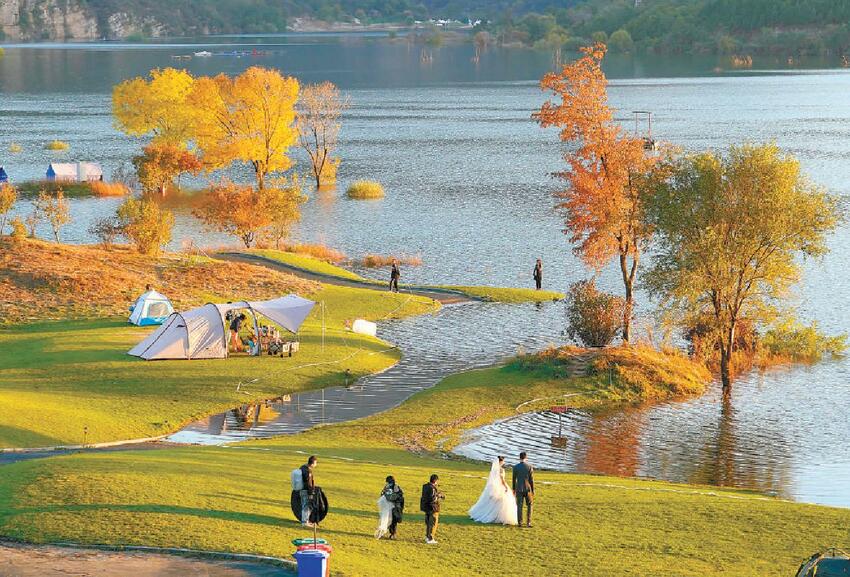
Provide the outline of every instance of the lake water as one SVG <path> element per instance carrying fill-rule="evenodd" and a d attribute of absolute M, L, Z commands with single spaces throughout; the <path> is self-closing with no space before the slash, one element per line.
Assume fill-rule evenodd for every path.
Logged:
<path fill-rule="evenodd" d="M 157 67 L 184 66 L 195 74 L 236 73 L 254 64 L 278 67 L 306 82 L 332 80 L 350 96 L 353 105 L 344 118 L 340 149 L 343 160 L 338 190 L 312 195 L 294 235 L 302 241 L 322 241 L 357 257 L 369 252 L 421 255 L 424 266 L 404 269 L 404 281 L 529 286 L 534 258 L 544 258 L 547 288 L 561 289 L 589 274 L 573 256 L 550 199 L 559 184 L 548 175 L 562 166 L 555 132 L 540 130 L 529 115 L 544 100 L 535 81 L 552 66 L 548 54 L 524 50 L 490 50 L 474 65 L 471 44 L 433 49 L 433 62 L 423 66 L 418 45 L 369 37 L 315 35 L 208 39 L 200 42 L 147 45 L 99 44 L 10 46 L 0 61 L 0 162 L 17 181 L 40 177 L 51 160 L 95 160 L 110 170 L 137 152 L 141 142 L 114 131 L 110 111 L 110 89 L 115 83 Z M 766 489 L 801 500 L 850 506 L 850 361 L 841 360 L 746 377 L 739 382 L 730 405 L 723 408 L 713 392 L 702 398 L 574 421 L 576 453 L 559 468 L 630 474 Z M 715 59 L 621 58 L 610 60 L 611 98 L 626 123 L 632 110 L 653 110 L 655 137 L 692 149 L 724 147 L 733 142 L 773 140 L 797 156 L 813 180 L 847 199 L 850 180 L 850 71 L 838 69 L 774 70 L 717 73 Z M 831 253 L 820 262 L 805 262 L 805 279 L 793 295 L 802 318 L 816 320 L 825 332 L 845 332 L 850 316 L 847 264 L 850 259 L 850 227 L 846 223 L 830 238 Z M 117 200 L 74 200 L 74 221 L 62 234 L 68 241 L 87 241 L 86 228 L 94 217 L 114 211 Z M 188 239 L 211 246 L 231 241 L 203 231 L 188 213 L 180 213 L 174 235 L 175 248 Z M 345 185 L 361 177 L 382 181 L 388 194 L 382 201 L 360 202 L 344 199 Z M 221 55 L 176 62 L 171 56 L 202 50 L 250 49 L 258 42 L 269 55 L 240 57 Z M 527 436 L 548 439 L 548 424 L 529 423 L 521 428 Z M 70 142 L 68 152 L 45 152 L 43 144 L 55 138 Z M 604 271 L 600 282 L 614 290 L 620 290 L 613 270 Z M 24 147 L 20 154 L 5 153 L 11 141 Z M 641 313 L 652 312 L 643 294 L 639 295 Z M 248 176 L 246 170 L 233 170 L 235 178 Z M 611 451 L 611 442 L 628 450 Z"/>

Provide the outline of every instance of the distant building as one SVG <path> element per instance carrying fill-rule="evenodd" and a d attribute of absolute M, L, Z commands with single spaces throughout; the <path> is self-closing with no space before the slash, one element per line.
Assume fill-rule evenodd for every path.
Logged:
<path fill-rule="evenodd" d="M 103 175 L 102 169 L 99 164 L 88 162 L 80 162 L 76 163 L 51 163 L 48 167 L 45 178 L 49 181 L 80 182 L 84 182 L 103 181 Z"/>

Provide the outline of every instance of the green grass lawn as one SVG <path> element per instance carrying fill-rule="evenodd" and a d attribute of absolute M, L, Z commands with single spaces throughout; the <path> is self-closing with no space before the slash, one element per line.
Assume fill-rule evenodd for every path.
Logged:
<path fill-rule="evenodd" d="M 317 258 L 307 255 L 271 249 L 254 249 L 246 252 L 256 255 L 294 267 L 308 272 L 336 277 L 349 280 L 370 282 L 368 280 L 355 273 L 344 268 L 327 262 Z"/>
<path fill-rule="evenodd" d="M 315 479 L 329 494 L 331 511 L 320 532 L 336 548 L 331 563 L 335 575 L 470 576 L 509 574 L 603 577 L 627 575 L 778 577 L 792 575 L 800 560 L 821 547 L 846 542 L 850 511 L 784 502 L 746 492 L 607 477 L 538 472 L 534 529 L 476 525 L 465 513 L 481 492 L 489 465 L 439 458 L 426 450 L 467 427 L 511 411 L 514 404 L 529 398 L 591 389 L 599 384 L 592 381 L 555 381 L 508 369 L 492 369 L 453 376 L 392 411 L 350 423 L 319 428 L 302 434 L 223 448 L 192 448 L 76 455 L 4 466 L 0 484 L 0 535 L 39 542 L 67 541 L 188 547 L 286 556 L 292 553 L 291 538 L 306 535 L 289 512 L 289 472 L 313 452 L 320 457 Z M 376 500 L 386 474 L 393 474 L 407 493 L 407 511 L 398 542 L 375 541 Z M 419 489 L 433 471 L 440 475 L 445 500 L 436 546 L 425 546 L 422 516 L 417 510 Z M 418 455 L 401 448 L 412 437 L 419 437 L 426 452 Z"/>
<path fill-rule="evenodd" d="M 240 404 L 293 392 L 342 384 L 346 368 L 355 376 L 379 371 L 396 362 L 400 354 L 377 339 L 342 331 L 344 322 L 360 317 L 376 320 L 390 316 L 403 316 L 435 310 L 438 305 L 427 298 L 327 285 L 309 297 L 325 303 L 325 351 L 321 351 L 321 308 L 316 306 L 298 336 L 302 344 L 300 352 L 292 358 L 234 356 L 228 359 L 181 361 L 145 361 L 126 355 L 127 351 L 154 329 L 129 326 L 124 319 L 49 322 L 18 326 L 0 330 L 0 410 L 5 415 L 0 426 L 0 447 L 33 447 L 139 438 L 170 433 L 189 421 Z M 298 368 L 315 362 L 333 360 L 340 363 Z M 236 391 L 237 383 L 260 379 Z"/>
<path fill-rule="evenodd" d="M 445 286 L 440 288 L 444 288 L 461 292 L 467 295 L 487 301 L 509 303 L 541 302 L 559 300 L 563 299 L 565 295 L 559 292 L 539 290 L 524 288 L 513 288 L 482 286 Z"/>

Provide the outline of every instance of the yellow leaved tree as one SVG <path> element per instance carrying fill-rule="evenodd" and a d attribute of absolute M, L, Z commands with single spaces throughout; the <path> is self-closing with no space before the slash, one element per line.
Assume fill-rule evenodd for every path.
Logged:
<path fill-rule="evenodd" d="M 152 136 L 153 141 L 183 145 L 193 137 L 196 112 L 189 104 L 188 97 L 192 93 L 195 80 L 188 72 L 171 68 L 151 70 L 149 79 L 139 77 L 127 80 L 114 87 L 112 102 L 116 128 L 132 136 Z"/>
<path fill-rule="evenodd" d="M 264 189 L 267 176 L 271 173 L 289 170 L 292 164 L 287 151 L 296 143 L 297 131 L 293 125 L 295 118 L 295 106 L 299 92 L 299 83 L 295 78 L 283 76 L 277 71 L 259 67 L 252 67 L 233 79 L 225 75 L 197 78 L 189 100 L 198 113 L 194 142 L 202 154 L 202 160 L 208 170 L 216 170 L 237 161 L 249 163 L 254 169 L 258 191 Z"/>

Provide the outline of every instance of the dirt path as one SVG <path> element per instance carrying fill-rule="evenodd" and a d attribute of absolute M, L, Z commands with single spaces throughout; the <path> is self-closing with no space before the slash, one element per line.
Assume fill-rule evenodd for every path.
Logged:
<path fill-rule="evenodd" d="M 55 576 L 108 577 L 184 577 L 189 575 L 211 577 L 293 577 L 293 573 L 281 567 L 257 562 L 203 559 L 136 551 L 106 551 L 48 546 L 39 546 L 0 542 L 0 577 L 46 577 Z"/>
<path fill-rule="evenodd" d="M 306 270 L 258 255 L 232 252 L 221 252 L 211 255 L 215 258 L 231 261 L 247 263 L 264 266 L 276 270 L 289 273 L 304 279 L 341 286 L 379 290 L 385 290 L 386 287 L 372 282 L 347 279 Z M 422 296 L 433 299 L 445 304 L 476 301 L 481 299 L 476 299 L 457 291 L 432 287 L 408 286 L 401 285 L 401 292 Z"/>

